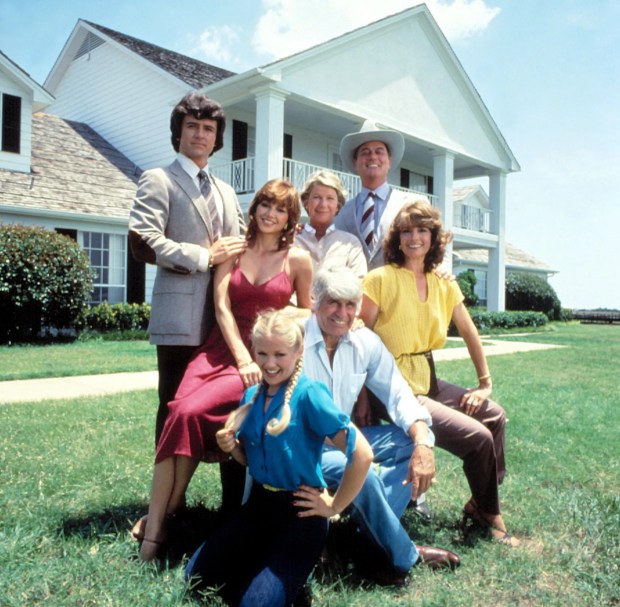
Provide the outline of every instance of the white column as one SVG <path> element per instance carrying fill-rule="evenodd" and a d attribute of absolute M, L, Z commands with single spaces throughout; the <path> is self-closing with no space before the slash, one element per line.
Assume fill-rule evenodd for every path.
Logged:
<path fill-rule="evenodd" d="M 454 222 L 454 209 L 453 192 L 454 170 L 454 155 L 448 152 L 437 152 L 433 154 L 433 193 L 437 198 L 437 208 L 441 211 L 443 227 L 447 230 L 452 230 Z M 452 266 L 452 243 L 446 247 L 444 261 L 444 265 L 451 270 Z"/>
<path fill-rule="evenodd" d="M 255 190 L 259 189 L 270 179 L 282 177 L 283 167 L 284 105 L 287 94 L 271 87 L 253 91 L 256 101 L 256 135 L 255 158 Z"/>
<path fill-rule="evenodd" d="M 491 211 L 490 224 L 490 232 L 498 236 L 497 246 L 489 251 L 489 257 L 487 281 L 487 306 L 490 311 L 503 311 L 505 307 L 505 259 L 506 239 L 505 234 L 506 212 L 506 173 L 492 173 L 489 178 L 489 199 Z"/>

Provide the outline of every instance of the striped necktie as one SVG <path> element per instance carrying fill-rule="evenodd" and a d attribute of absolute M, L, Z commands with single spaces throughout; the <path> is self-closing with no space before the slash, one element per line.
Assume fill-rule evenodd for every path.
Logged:
<path fill-rule="evenodd" d="M 374 198 L 375 194 L 373 192 L 369 192 L 368 196 L 365 201 L 362 209 L 361 230 L 362 237 L 369 249 L 372 250 L 375 244 L 375 231 L 374 208 Z"/>
<path fill-rule="evenodd" d="M 211 187 L 210 181 L 206 172 L 202 170 L 198 174 L 201 192 L 206 202 L 207 213 L 211 223 L 213 238 L 214 241 L 220 238 L 222 231 L 222 226 L 217 209 L 214 196 Z"/>

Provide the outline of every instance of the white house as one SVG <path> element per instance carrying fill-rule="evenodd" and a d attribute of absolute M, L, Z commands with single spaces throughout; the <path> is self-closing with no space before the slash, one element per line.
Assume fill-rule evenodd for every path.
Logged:
<path fill-rule="evenodd" d="M 45 89 L 54 96 L 45 112 L 88 125 L 141 169 L 170 163 L 174 154 L 170 143 L 169 116 L 173 105 L 189 90 L 198 88 L 223 104 L 228 122 L 224 148 L 209 162 L 214 172 L 234 186 L 244 206 L 251 200 L 254 190 L 270 178 L 286 175 L 299 187 L 311 171 L 324 167 L 337 171 L 352 196 L 360 185 L 357 177 L 343 172 L 338 152 L 340 139 L 370 118 L 382 126 L 402 131 L 406 142 L 404 161 L 389 174 L 393 186 L 427 193 L 442 212 L 446 227 L 454 232 L 453 251 L 483 249 L 487 256 L 487 302 L 490 309 L 504 308 L 506 177 L 520 167 L 477 92 L 425 5 L 419 5 L 281 60 L 237 74 L 195 60 L 86 21 L 79 20 L 45 82 Z M 455 199 L 455 187 L 461 179 L 484 178 L 489 193 L 485 206 Z M 153 272 L 148 268 L 146 293 L 148 301 Z"/>
<path fill-rule="evenodd" d="M 0 165 L 0 222 L 42 226 L 74 238 L 86 251 L 97 274 L 91 302 L 137 300 L 144 300 L 144 267 L 132 261 L 127 250 L 127 213 L 133 199 L 140 170 L 87 125 L 39 112 L 53 100 L 52 96 L 6 56 L 0 53 L 0 114 L 2 118 Z"/>

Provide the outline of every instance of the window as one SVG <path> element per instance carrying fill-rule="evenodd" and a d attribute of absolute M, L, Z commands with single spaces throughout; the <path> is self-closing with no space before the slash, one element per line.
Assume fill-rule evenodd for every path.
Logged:
<path fill-rule="evenodd" d="M 480 306 L 487 306 L 487 270 L 479 270 L 475 269 L 474 273 L 476 277 L 476 283 L 474 287 L 474 292 L 478 297 Z"/>
<path fill-rule="evenodd" d="M 414 172 L 407 169 L 401 168 L 400 171 L 400 186 L 417 192 L 432 194 L 432 179 L 431 177 Z"/>
<path fill-rule="evenodd" d="M 91 265 L 95 272 L 94 287 L 90 303 L 97 304 L 107 301 L 111 303 L 121 303 L 125 301 L 126 283 L 126 237 L 121 235 L 93 232 L 79 232 L 81 245 L 88 255 Z"/>
<path fill-rule="evenodd" d="M 14 95 L 2 94 L 2 122 L 1 145 L 1 150 L 5 152 L 20 153 L 21 118 L 21 98 Z"/>

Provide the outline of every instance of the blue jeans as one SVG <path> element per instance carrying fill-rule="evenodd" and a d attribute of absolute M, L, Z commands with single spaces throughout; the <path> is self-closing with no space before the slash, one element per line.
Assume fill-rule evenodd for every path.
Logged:
<path fill-rule="evenodd" d="M 418 552 L 407 532 L 399 521 L 411 498 L 411 484 L 402 485 L 408 474 L 409 462 L 413 452 L 413 444 L 408 435 L 400 428 L 392 424 L 360 428 L 375 453 L 373 463 L 362 488 L 351 504 L 351 517 L 363 533 L 375 543 L 385 554 L 392 566 L 399 571 L 407 572 L 418 561 Z M 347 461 L 342 451 L 326 446 L 322 456 L 322 472 L 330 490 L 335 490 L 341 481 Z"/>
<path fill-rule="evenodd" d="M 297 516 L 298 509 L 292 503 L 295 499 L 290 491 L 270 491 L 255 482 L 247 503 L 229 517 L 219 529 L 203 543 L 190 560 L 185 571 L 185 578 L 195 587 L 222 587 L 218 593 L 229 603 L 243 607 L 253 607 L 259 605 L 274 607 L 289 605 L 293 603 L 319 557 L 327 535 L 328 520 L 317 516 L 302 518 Z"/>

